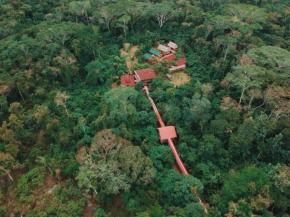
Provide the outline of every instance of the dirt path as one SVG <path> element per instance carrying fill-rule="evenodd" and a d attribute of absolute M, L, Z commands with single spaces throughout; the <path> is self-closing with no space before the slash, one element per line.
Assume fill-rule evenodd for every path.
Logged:
<path fill-rule="evenodd" d="M 129 70 L 129 72 L 130 72 L 134 64 L 138 62 L 138 59 L 136 58 L 133 59 L 135 60 L 131 60 L 131 57 L 134 57 L 135 53 L 138 49 L 139 47 L 135 45 L 136 46 L 133 46 L 131 47 L 129 52 L 127 52 L 122 48 L 120 49 L 121 55 L 121 57 L 126 57 L 126 64 Z"/>

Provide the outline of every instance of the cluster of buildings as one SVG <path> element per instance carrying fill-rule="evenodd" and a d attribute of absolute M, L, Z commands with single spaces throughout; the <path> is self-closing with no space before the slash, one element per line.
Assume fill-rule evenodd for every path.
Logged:
<path fill-rule="evenodd" d="M 149 51 L 149 53 L 146 53 L 144 56 L 147 61 L 152 62 L 156 59 L 161 59 L 165 57 L 166 55 L 175 54 L 178 49 L 178 45 L 175 43 L 170 41 L 167 45 L 168 46 L 160 44 L 159 45 L 157 48 L 151 48 Z"/>
<path fill-rule="evenodd" d="M 174 72 L 178 71 L 183 70 L 186 68 L 186 60 L 184 59 L 180 59 L 176 60 L 176 56 L 175 54 L 178 49 L 178 45 L 175 43 L 171 41 L 166 45 L 168 46 L 160 44 L 157 48 L 151 48 L 148 54 L 147 52 L 144 56 L 147 61 L 151 63 L 152 63 L 157 60 L 158 61 L 166 60 L 166 61 L 170 62 L 174 60 L 176 61 L 176 67 L 175 65 L 171 65 L 169 69 L 171 71 L 169 72 Z"/>
<path fill-rule="evenodd" d="M 147 62 L 154 63 L 156 59 L 156 61 L 161 61 L 165 60 L 169 62 L 174 61 L 176 62 L 176 66 L 175 64 L 170 64 L 169 69 L 171 73 L 186 69 L 186 59 L 177 59 L 176 61 L 176 56 L 175 54 L 178 49 L 178 45 L 171 41 L 167 44 L 167 46 L 161 44 L 156 48 L 151 48 L 148 54 L 147 52 L 144 56 Z M 156 74 L 152 68 L 145 68 L 147 69 L 136 70 L 134 71 L 134 75 L 125 75 L 121 76 L 121 84 L 127 86 L 135 86 L 135 82 L 142 81 L 145 83 L 149 82 L 154 78 L 156 77 Z M 168 78 L 171 78 L 171 75 L 167 75 Z"/>

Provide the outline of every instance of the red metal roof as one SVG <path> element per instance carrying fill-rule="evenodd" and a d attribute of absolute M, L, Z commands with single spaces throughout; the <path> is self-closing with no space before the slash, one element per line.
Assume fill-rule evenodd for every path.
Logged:
<path fill-rule="evenodd" d="M 177 136 L 176 131 L 174 126 L 168 126 L 159 128 L 158 129 L 160 137 L 160 139 L 161 141 L 165 141 L 171 138 L 176 138 Z"/>
<path fill-rule="evenodd" d="M 176 58 L 175 54 L 171 54 L 164 58 L 165 60 L 170 61 L 174 60 Z"/>
<path fill-rule="evenodd" d="M 180 59 L 176 61 L 178 67 L 179 66 L 186 64 L 186 59 Z"/>
<path fill-rule="evenodd" d="M 150 68 L 145 68 L 147 69 L 136 70 L 134 71 L 136 75 L 137 78 L 141 80 L 147 80 L 152 79 L 156 77 L 156 74 L 154 70 Z"/>
<path fill-rule="evenodd" d="M 132 75 L 122 75 L 121 78 L 121 84 L 127 86 L 135 86 L 134 76 Z"/>

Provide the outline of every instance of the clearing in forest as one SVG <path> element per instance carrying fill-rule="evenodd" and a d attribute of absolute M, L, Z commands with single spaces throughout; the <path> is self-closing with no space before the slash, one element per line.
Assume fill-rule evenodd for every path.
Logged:
<path fill-rule="evenodd" d="M 190 80 L 190 76 L 185 73 L 186 72 L 181 71 L 179 72 L 172 73 L 172 80 L 170 81 L 174 86 L 174 87 L 184 84 L 188 83 Z"/>
<path fill-rule="evenodd" d="M 126 52 L 124 48 L 122 48 L 120 49 L 121 57 L 126 57 L 126 64 L 129 70 L 129 72 L 133 71 L 131 70 L 134 64 L 138 62 L 138 60 L 135 56 L 135 52 L 138 50 L 139 46 L 135 45 L 136 46 L 131 46 L 129 52 Z"/>

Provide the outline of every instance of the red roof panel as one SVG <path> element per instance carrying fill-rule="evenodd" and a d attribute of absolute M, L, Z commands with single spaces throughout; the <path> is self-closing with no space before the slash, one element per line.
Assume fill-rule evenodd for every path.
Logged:
<path fill-rule="evenodd" d="M 139 78 L 141 80 L 147 80 L 152 79 L 156 77 L 156 74 L 154 70 L 150 68 L 145 68 L 147 69 L 135 70 L 135 73 L 138 79 Z"/>
<path fill-rule="evenodd" d="M 160 137 L 160 139 L 161 141 L 165 141 L 169 139 L 170 138 L 176 138 L 177 136 L 176 131 L 174 126 L 168 126 L 159 128 L 158 129 Z"/>
<path fill-rule="evenodd" d="M 170 61 L 174 60 L 176 58 L 175 54 L 171 54 L 164 58 L 165 60 Z"/>
<path fill-rule="evenodd" d="M 121 84 L 127 86 L 135 86 L 134 76 L 132 75 L 122 75 L 121 78 Z"/>
<path fill-rule="evenodd" d="M 178 67 L 179 66 L 186 64 L 186 59 L 180 59 L 176 61 Z"/>

